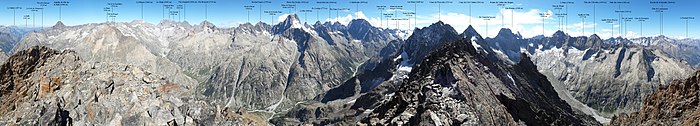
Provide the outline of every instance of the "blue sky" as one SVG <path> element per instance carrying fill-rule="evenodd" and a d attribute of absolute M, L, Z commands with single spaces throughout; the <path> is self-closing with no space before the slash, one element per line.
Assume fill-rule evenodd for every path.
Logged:
<path fill-rule="evenodd" d="M 369 20 L 373 25 L 388 28 L 397 28 L 395 19 L 387 23 L 377 6 L 386 6 L 384 13 L 396 13 L 392 18 L 406 19 L 404 12 L 415 12 L 417 16 L 416 21 L 408 21 L 404 20 L 398 21 L 398 28 L 403 29 L 426 26 L 438 21 L 438 16 L 444 22 L 452 25 L 459 32 L 463 31 L 469 24 L 469 18 L 473 19 L 471 24 L 483 35 L 494 36 L 501 27 L 511 28 L 527 37 L 543 34 L 542 19 L 538 13 L 547 13 L 551 15 L 559 12 L 551 5 L 558 4 L 562 1 L 542 0 L 531 1 L 521 0 L 516 0 L 511 4 L 501 6 L 491 3 L 500 1 L 482 1 L 478 4 L 472 4 L 472 12 L 470 17 L 468 5 L 455 0 L 450 4 L 444 4 L 430 3 L 436 1 L 424 1 L 415 8 L 405 0 L 364 0 L 368 3 L 358 4 L 349 3 L 356 0 L 340 0 L 333 4 L 322 4 L 315 0 L 309 0 L 308 3 L 295 4 L 296 12 L 302 21 L 315 22 L 317 13 L 322 21 L 337 21 L 344 23 L 355 18 L 363 18 Z M 568 12 L 568 21 L 552 16 L 545 18 L 544 35 L 550 35 L 556 30 L 560 29 L 559 22 L 566 24 L 566 32 L 574 36 L 581 36 L 585 30 L 586 36 L 592 34 L 594 23 L 596 33 L 603 37 L 620 36 L 635 37 L 642 36 L 655 36 L 660 34 L 660 22 L 659 13 L 653 11 L 651 7 L 661 7 L 661 4 L 652 4 L 647 0 L 630 0 L 628 4 L 614 4 L 615 0 L 596 4 L 595 22 L 593 18 L 593 4 L 587 3 L 583 1 L 573 0 L 573 4 L 567 4 Z M 260 21 L 277 23 L 286 14 L 290 13 L 290 9 L 281 8 L 288 1 L 271 0 L 270 3 L 254 4 L 249 0 L 220 0 L 213 4 L 207 4 L 207 19 L 220 27 L 234 27 L 248 20 L 248 12 L 244 6 L 255 6 L 250 12 L 250 21 L 254 23 Z M 71 0 L 68 6 L 62 8 L 62 20 L 67 25 L 76 25 L 88 23 L 100 23 L 106 21 L 106 12 L 103 11 L 109 2 L 118 2 L 124 4 L 114 9 L 119 15 L 114 19 L 119 22 L 128 22 L 141 19 L 141 5 L 131 0 Z M 698 17 L 697 9 L 692 8 L 700 4 L 698 0 L 664 0 L 676 2 L 672 4 L 663 4 L 670 9 L 664 13 L 664 35 L 678 38 L 682 38 L 686 36 L 685 22 L 679 17 L 687 16 Z M 23 7 L 16 10 L 15 24 L 20 27 L 25 27 L 24 15 L 29 15 L 34 17 L 36 21 L 35 27 L 41 27 L 41 11 L 34 12 L 35 17 L 27 8 L 38 7 L 35 0 L 3 0 L 0 4 L 4 10 L 0 11 L 0 25 L 13 25 L 13 11 L 7 7 Z M 172 20 L 188 21 L 193 24 L 197 24 L 205 20 L 205 4 L 199 3 L 185 4 L 186 13 L 181 11 L 180 17 L 176 17 Z M 163 19 L 163 4 L 159 4 L 154 1 L 150 4 L 144 4 L 144 21 L 152 23 L 157 23 Z M 623 10 L 632 12 L 624 13 L 622 17 L 645 17 L 649 19 L 642 24 L 643 30 L 640 34 L 640 21 L 634 20 L 623 25 L 618 22 L 610 24 L 600 20 L 605 19 L 619 19 L 618 7 Z M 52 5 L 44 7 L 44 27 L 52 26 L 58 19 L 58 7 L 54 6 L 52 0 Z M 697 30 L 700 26 L 697 20 L 689 20 L 689 38 L 699 38 L 700 34 Z M 326 7 L 335 8 L 345 8 L 350 10 L 331 11 L 330 18 L 328 9 L 319 11 L 311 8 Z M 578 15 L 581 13 L 590 14 L 584 25 Z M 260 17 L 260 11 L 280 11 L 284 13 L 273 15 L 263 13 Z M 478 16 L 490 16 L 495 18 L 487 22 Z M 32 18 L 27 21 L 27 27 L 32 27 Z M 399 9 L 391 10 L 391 6 L 403 6 Z M 523 8 L 516 10 L 503 9 L 512 7 Z M 175 8 L 179 1 L 171 1 Z M 305 14 L 299 10 L 313 10 Z M 291 13 L 295 12 L 292 8 Z"/>

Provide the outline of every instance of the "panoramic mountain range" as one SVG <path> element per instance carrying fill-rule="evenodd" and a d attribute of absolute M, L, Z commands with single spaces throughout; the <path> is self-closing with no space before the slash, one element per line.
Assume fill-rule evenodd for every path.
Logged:
<path fill-rule="evenodd" d="M 663 36 L 639 38 L 613 38 L 603 39 L 594 34 L 590 36 L 572 36 L 560 31 L 548 37 L 525 38 L 509 29 L 503 29 L 493 38 L 483 37 L 471 26 L 460 33 L 451 26 L 440 21 L 411 31 L 377 28 L 364 19 L 355 19 L 345 25 L 335 22 L 302 23 L 296 15 L 289 15 L 278 24 L 247 23 L 231 28 L 220 28 L 206 21 L 196 25 L 165 20 L 156 25 L 141 21 L 96 23 L 73 26 L 67 26 L 60 22 L 49 28 L 31 31 L 10 27 L 0 27 L 1 64 L 0 97 L 4 102 L 0 110 L 0 125 L 38 125 L 61 124 L 96 125 L 292 125 L 305 124 L 328 125 L 524 125 L 600 125 L 608 123 L 626 125 L 634 123 L 653 124 L 633 120 L 664 120 L 662 124 L 696 124 L 697 122 L 674 122 L 658 111 L 656 105 L 685 102 L 681 99 L 671 100 L 664 92 L 698 92 L 676 86 L 698 84 L 688 80 L 680 82 L 674 80 L 684 79 L 693 73 L 700 63 L 700 41 L 692 39 L 674 39 Z M 691 113 L 679 112 L 686 119 L 694 118 Z M 655 114 L 654 119 L 643 114 Z"/>

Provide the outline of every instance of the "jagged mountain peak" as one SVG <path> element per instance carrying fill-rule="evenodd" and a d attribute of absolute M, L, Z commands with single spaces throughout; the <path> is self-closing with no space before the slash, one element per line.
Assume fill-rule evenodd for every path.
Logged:
<path fill-rule="evenodd" d="M 653 37 L 653 39 L 652 40 L 660 42 L 667 42 L 672 39 L 668 37 L 663 35 L 658 35 L 660 36 Z"/>
<path fill-rule="evenodd" d="M 178 23 L 172 20 L 161 20 L 161 22 L 157 25 L 164 26 L 176 26 Z"/>
<path fill-rule="evenodd" d="M 406 43 L 403 47 L 405 52 L 410 56 L 409 64 L 421 62 L 424 57 L 435 48 L 436 48 L 446 43 L 450 43 L 457 40 L 461 37 L 454 29 L 453 27 L 440 21 L 437 22 L 425 27 L 416 30 L 406 39 Z"/>
<path fill-rule="evenodd" d="M 469 25 L 465 31 L 463 31 L 462 35 L 464 38 L 471 39 L 472 37 L 476 37 L 476 39 L 478 39 L 482 40 L 483 39 L 481 35 L 471 26 L 473 25 Z"/>
<path fill-rule="evenodd" d="M 464 32 L 475 33 L 476 33 L 476 30 L 472 27 L 474 26 L 470 25 L 467 27 L 467 30 L 466 28 Z"/>
<path fill-rule="evenodd" d="M 464 120 L 477 120 L 481 118 L 490 118 L 499 120 L 474 121 L 474 125 L 516 125 L 520 124 L 533 125 L 600 125 L 590 117 L 575 113 L 567 103 L 560 99 L 545 76 L 538 72 L 532 63 L 524 62 L 522 66 L 518 65 L 511 67 L 487 59 L 483 53 L 477 53 L 471 43 L 463 39 L 454 42 L 450 42 L 437 48 L 423 59 L 421 63 L 413 68 L 409 76 L 399 87 L 387 101 L 380 104 L 359 122 L 378 125 L 459 125 L 466 124 Z M 462 113 L 472 113 L 476 115 L 472 119 L 457 117 L 467 115 Z M 485 113 L 481 108 L 497 108 Z M 405 120 L 394 120 L 397 118 L 408 118 Z"/>
<path fill-rule="evenodd" d="M 303 27 L 303 26 L 300 20 L 299 21 L 299 17 L 295 14 L 290 14 L 286 16 L 285 20 L 279 23 L 278 25 L 289 26 L 296 27 L 298 28 Z"/>
<path fill-rule="evenodd" d="M 58 21 L 52 28 L 64 28 L 65 26 L 63 22 L 62 21 Z"/>
<path fill-rule="evenodd" d="M 283 21 L 274 26 L 273 31 L 274 33 L 279 34 L 290 29 L 298 28 L 299 29 L 308 30 L 308 28 L 304 25 L 301 22 L 296 14 L 289 14 L 291 15 L 287 15 L 286 19 Z"/>
<path fill-rule="evenodd" d="M 251 22 L 248 22 L 240 24 L 239 25 L 238 27 L 252 27 L 256 26 L 250 23 Z"/>
<path fill-rule="evenodd" d="M 552 37 L 557 38 L 569 37 L 567 34 L 560 30 L 557 30 L 552 36 Z"/>
<path fill-rule="evenodd" d="M 348 27 L 372 27 L 372 26 L 367 20 L 363 19 L 355 19 L 351 20 L 348 24 Z"/>
<path fill-rule="evenodd" d="M 470 25 L 466 28 L 468 29 L 465 29 L 464 33 L 477 33 L 478 35 L 478 32 L 474 29 L 472 25 Z"/>
<path fill-rule="evenodd" d="M 263 22 L 259 22 L 255 24 L 256 27 L 265 26 L 269 26 L 269 25 Z"/>
<path fill-rule="evenodd" d="M 428 31 L 432 32 L 437 31 L 448 31 L 456 34 L 456 32 L 452 26 L 448 24 L 443 23 L 442 21 L 438 21 L 438 22 L 432 24 L 428 26 L 418 30 L 416 32 L 424 31 Z"/>
<path fill-rule="evenodd" d="M 206 21 L 201 22 L 198 26 L 203 28 L 207 28 L 214 29 L 217 27 L 212 23 L 211 22 L 204 20 Z"/>
<path fill-rule="evenodd" d="M 505 28 L 503 28 L 499 30 L 499 32 L 495 38 L 499 38 L 510 39 L 508 40 L 513 39 L 523 39 L 521 38 L 523 37 L 518 34 L 513 33 L 511 29 Z"/>

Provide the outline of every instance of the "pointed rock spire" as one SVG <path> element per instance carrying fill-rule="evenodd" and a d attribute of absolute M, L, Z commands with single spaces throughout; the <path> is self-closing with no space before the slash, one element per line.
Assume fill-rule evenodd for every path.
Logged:
<path fill-rule="evenodd" d="M 278 24 L 274 26 L 273 31 L 274 33 L 278 34 L 285 31 L 289 29 L 296 28 L 305 28 L 305 27 L 301 22 L 296 14 L 289 14 L 291 15 L 287 15 L 286 19 Z"/>
<path fill-rule="evenodd" d="M 464 38 L 471 39 L 473 37 L 477 37 L 475 38 L 480 40 L 483 39 L 481 35 L 471 26 L 473 25 L 469 25 L 467 29 L 464 30 L 466 31 L 463 31 L 462 35 Z"/>
<path fill-rule="evenodd" d="M 55 29 L 58 28 L 63 28 L 66 26 L 61 22 L 63 21 L 59 21 L 53 26 L 51 27 Z"/>

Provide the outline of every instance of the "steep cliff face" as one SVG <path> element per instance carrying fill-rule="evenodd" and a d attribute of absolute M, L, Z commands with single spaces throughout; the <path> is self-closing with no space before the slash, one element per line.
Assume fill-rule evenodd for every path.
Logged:
<path fill-rule="evenodd" d="M 669 85 L 662 86 L 655 92 L 649 95 L 645 98 L 643 106 L 638 110 L 640 111 L 627 114 L 621 114 L 613 118 L 611 125 L 629 126 L 630 125 L 672 125 L 676 126 L 680 125 L 689 126 L 695 126 L 699 124 L 700 116 L 700 70 L 685 80 L 672 81 Z"/>

